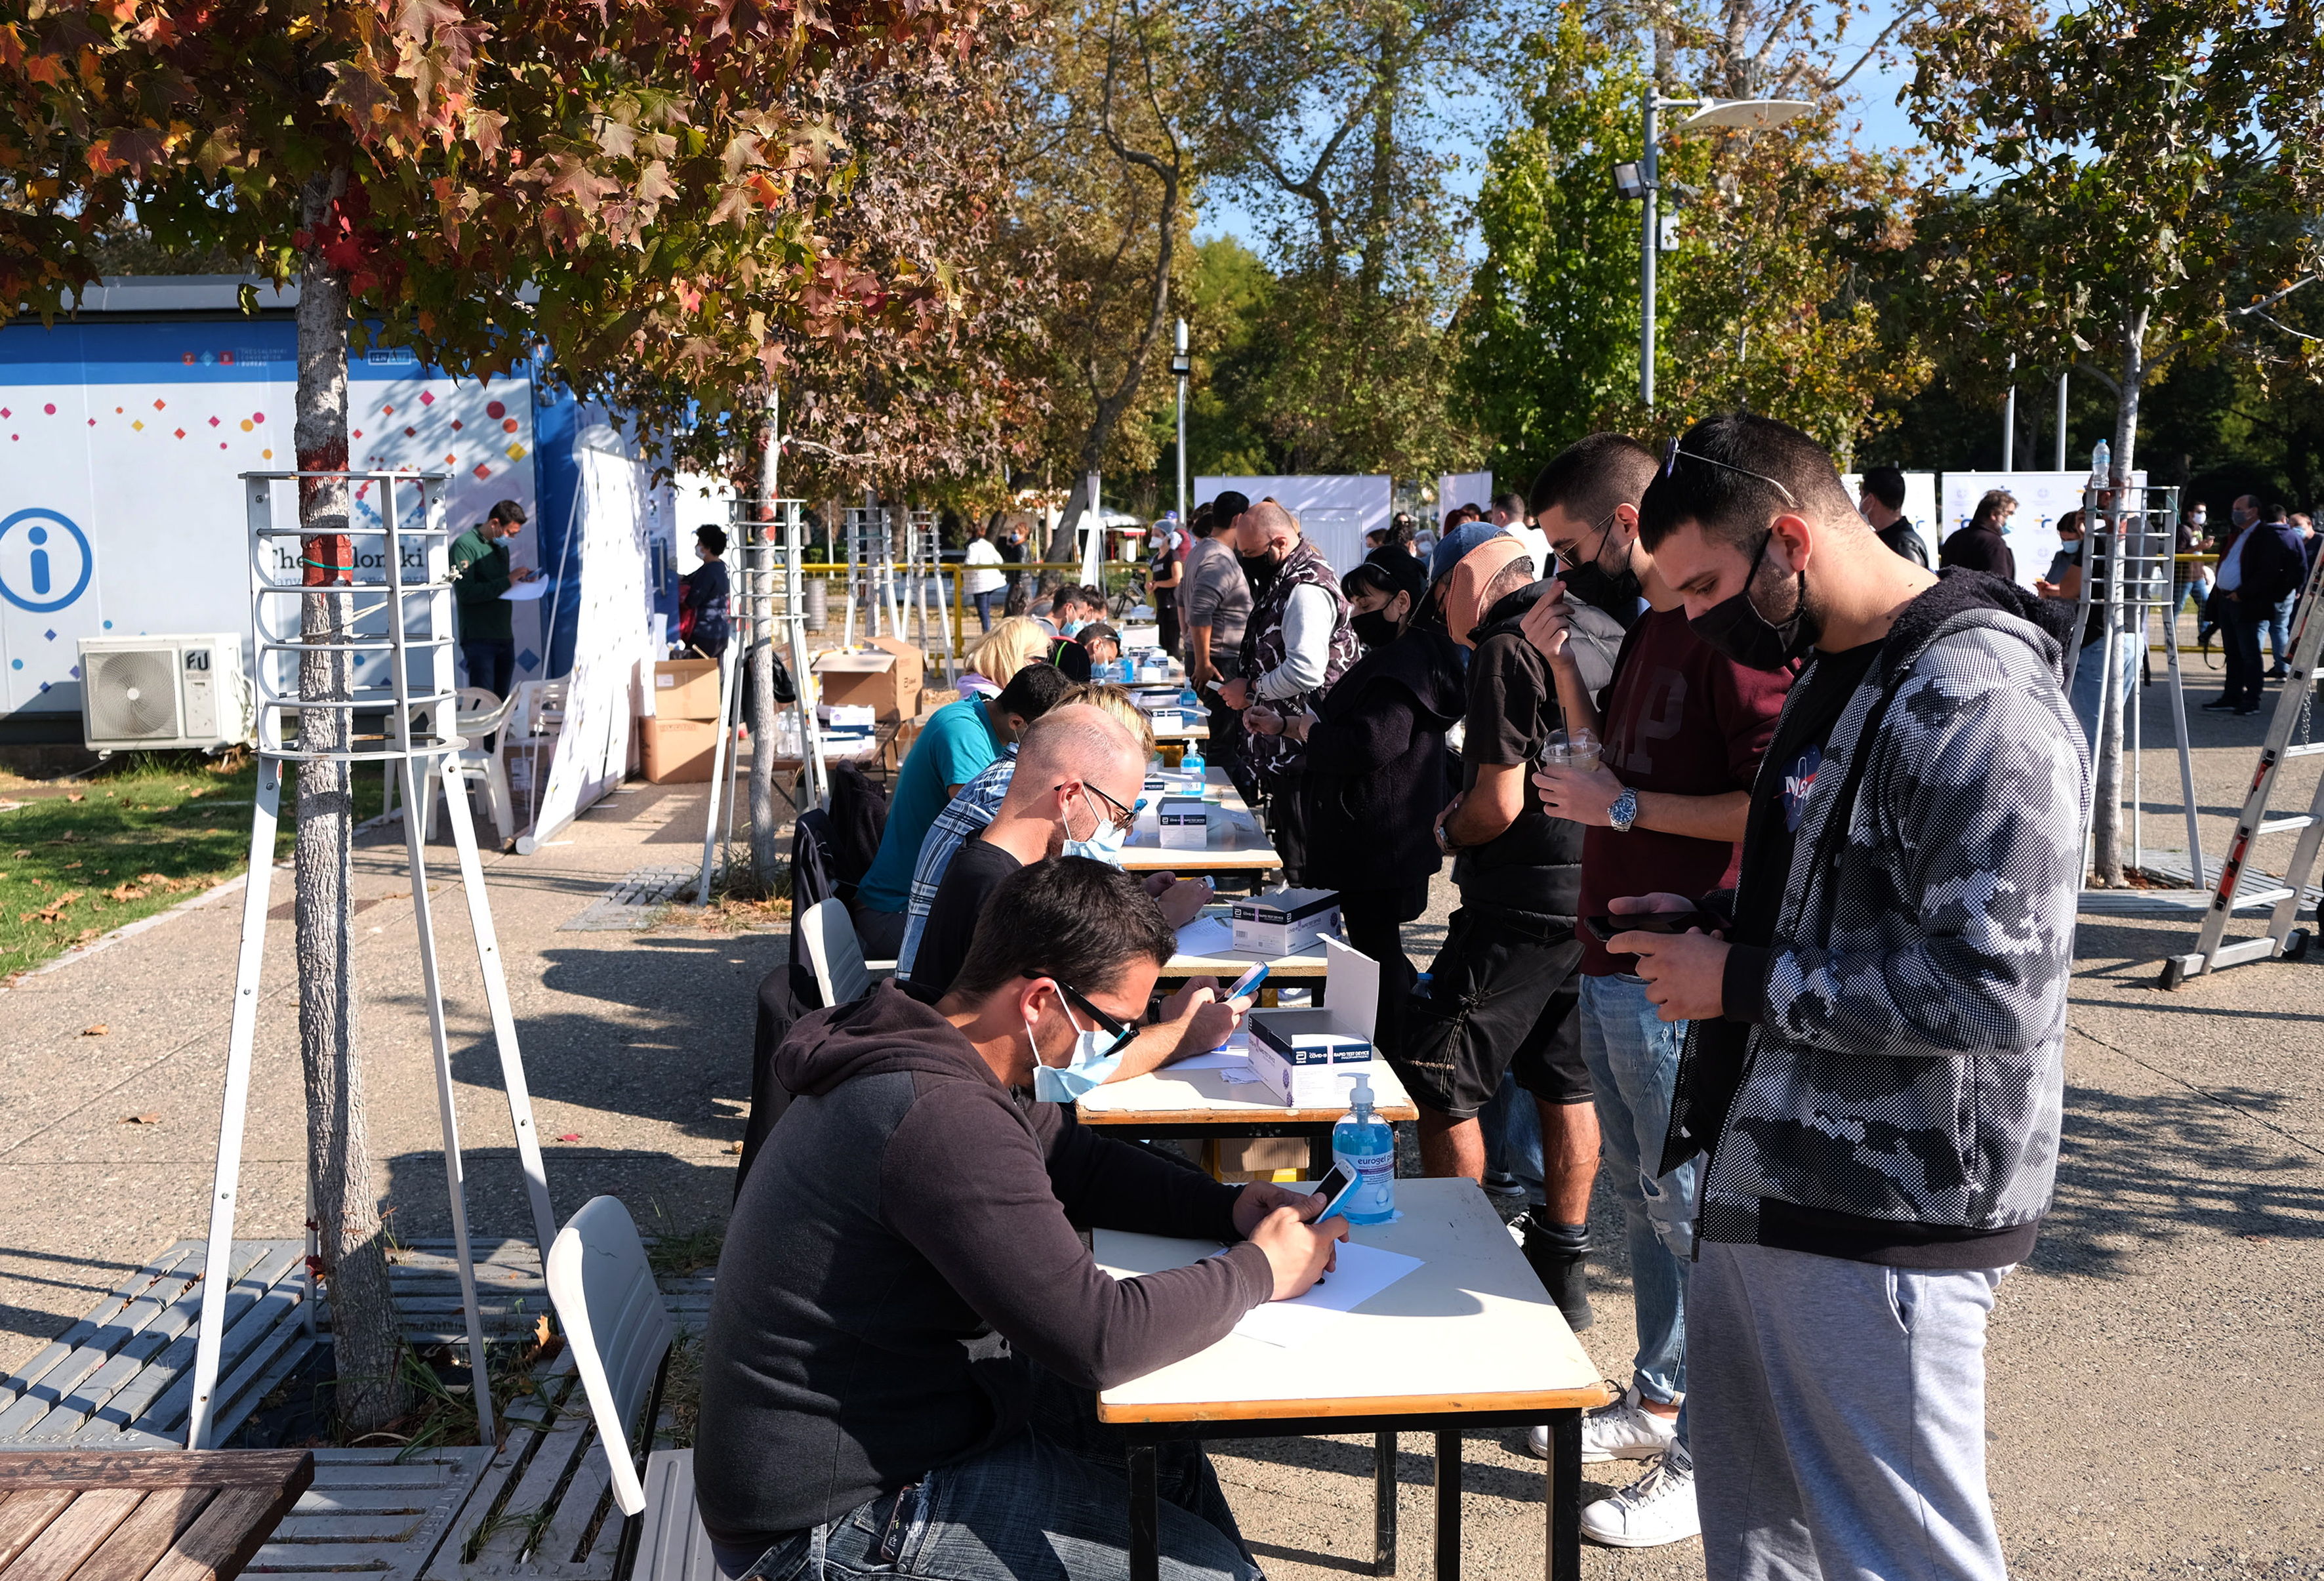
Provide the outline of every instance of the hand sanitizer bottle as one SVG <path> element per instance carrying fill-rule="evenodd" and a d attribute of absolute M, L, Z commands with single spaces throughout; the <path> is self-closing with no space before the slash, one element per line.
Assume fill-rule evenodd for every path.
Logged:
<path fill-rule="evenodd" d="M 1360 1181 L 1348 1201 L 1345 1216 L 1354 1225 L 1387 1223 L 1397 1216 L 1394 1205 L 1395 1140 L 1392 1127 L 1376 1115 L 1370 1081 L 1361 1076 L 1346 1078 L 1353 1082 L 1350 1114 L 1334 1127 L 1333 1141 L 1334 1161 L 1346 1167 Z"/>

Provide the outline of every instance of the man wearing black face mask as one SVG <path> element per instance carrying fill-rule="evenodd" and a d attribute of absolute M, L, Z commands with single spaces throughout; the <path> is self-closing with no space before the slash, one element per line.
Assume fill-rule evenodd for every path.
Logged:
<path fill-rule="evenodd" d="M 1526 639 L 1548 661 L 1568 726 L 1592 729 L 1604 742 L 1600 767 L 1549 766 L 1533 778 L 1545 811 L 1583 825 L 1580 916 L 1604 916 L 1613 898 L 1651 890 L 1693 893 L 1733 884 L 1752 782 L 1794 675 L 1791 666 L 1770 673 L 1739 665 L 1702 642 L 1637 540 L 1638 502 L 1658 469 L 1655 456 L 1628 436 L 1600 432 L 1568 448 L 1542 470 L 1530 495 L 1535 522 L 1558 553 L 1563 594 L 1536 602 L 1523 622 Z M 1582 1512 L 1582 1530 L 1595 1539 L 1624 1547 L 1659 1546 L 1697 1535 L 1692 1468 L 1681 1409 L 1686 1384 L 1685 1291 L 1696 1181 L 1693 1162 L 1659 1170 L 1683 1029 L 1661 1021 L 1633 962 L 1583 929 L 1577 1016 L 1607 1162 L 1604 1181 L 1624 1210 L 1637 1340 L 1631 1386 L 1622 1400 L 1585 1415 L 1583 1459 L 1655 1461 L 1637 1481 Z M 1631 614 L 1643 586 L 1650 608 L 1630 624 L 1605 690 L 1592 693 L 1572 655 L 1569 634 L 1576 602 Z M 1536 1452 L 1547 1455 L 1546 1430 L 1536 1429 Z"/>
<path fill-rule="evenodd" d="M 1985 1479 L 1984 1341 L 1998 1283 L 2031 1250 L 2050 1199 L 2060 1138 L 2063 1039 L 2087 797 L 2087 752 L 2061 688 L 2070 609 L 1980 571 L 1951 569 L 1941 579 L 1889 552 L 1857 513 L 1821 446 L 1774 420 L 1738 414 L 1702 421 L 1674 445 L 1641 505 L 1640 538 L 1703 639 L 1741 663 L 1768 669 L 1812 651 L 1754 788 L 1731 923 L 1722 932 L 1629 929 L 1608 945 L 1636 956 L 1663 1018 L 1695 1022 L 1680 1065 L 1664 1170 L 1703 1153 L 1689 1302 L 1689 1417 L 1701 1523 L 1711 1580 L 1777 1573 L 2004 1577 Z M 1618 913 L 1720 908 L 1719 900 L 1663 892 L 1615 900 Z"/>

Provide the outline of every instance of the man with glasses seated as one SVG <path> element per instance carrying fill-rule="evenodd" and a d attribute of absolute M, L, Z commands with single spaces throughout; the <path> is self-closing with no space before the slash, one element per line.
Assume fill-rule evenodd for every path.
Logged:
<path fill-rule="evenodd" d="M 1122 1449 L 1097 1431 L 1092 1393 L 1204 1350 L 1259 1303 L 1302 1295 L 1329 1269 L 1345 1221 L 1305 1222 L 1323 1204 L 1271 1184 L 1232 1188 L 1065 1119 L 1060 1105 L 1143 1013 L 1174 936 L 1132 876 L 1071 855 L 1031 864 L 1000 884 L 952 992 L 930 1005 L 893 983 L 851 1004 L 805 1016 L 775 1055 L 777 1077 L 796 1097 L 771 1132 L 734 1205 L 706 1338 L 696 1465 L 697 1503 L 724 1581 L 853 1576 L 1057 1576 L 1128 1581 L 1130 1501 Z M 1163 1574 L 1185 1581 L 1258 1581 L 1260 1575 L 1199 1445 L 1178 1442 L 1159 1450 L 1158 1545 Z M 1191 1266 L 1117 1282 L 1094 1264 L 1079 1225 L 1210 1239 L 1223 1250 Z"/>
<path fill-rule="evenodd" d="M 1062 855 L 1084 855 L 1111 864 L 1133 824 L 1144 779 L 1144 755 L 1136 738 L 1103 709 L 1085 703 L 1056 707 L 1027 730 L 1009 790 L 991 823 L 953 857 L 929 911 L 909 979 L 916 993 L 931 999 L 948 991 L 970 955 L 988 901 L 1002 883 L 1023 868 Z M 1210 1051 L 1225 1040 L 1240 1020 L 1240 1002 L 1219 1002 L 1215 979 L 1198 978 L 1162 1002 L 1114 1073 L 1117 1079 L 1148 1071 L 1169 1059 Z"/>

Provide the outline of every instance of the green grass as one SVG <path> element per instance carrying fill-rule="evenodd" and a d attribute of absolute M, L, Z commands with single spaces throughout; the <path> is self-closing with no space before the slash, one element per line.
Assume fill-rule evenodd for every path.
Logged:
<path fill-rule="evenodd" d="M 87 781 L 71 783 L 65 797 L 51 794 L 57 788 L 20 781 L 0 782 L 0 801 L 23 800 L 0 813 L 0 982 L 111 930 L 158 912 L 243 871 L 247 853 L 256 777 L 250 760 L 209 760 L 194 754 L 116 756 Z M 383 800 L 379 772 L 374 767 L 356 770 L 355 799 L 358 819 L 376 814 Z M 286 783 L 284 814 L 275 846 L 278 859 L 289 852 L 294 812 L 292 785 Z"/>

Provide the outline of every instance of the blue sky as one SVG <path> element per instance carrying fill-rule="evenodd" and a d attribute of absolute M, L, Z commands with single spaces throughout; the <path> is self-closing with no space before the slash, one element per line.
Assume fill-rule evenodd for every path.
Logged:
<path fill-rule="evenodd" d="M 1869 150 L 1904 149 L 1919 141 L 1905 112 L 1896 102 L 1912 78 L 1910 60 L 1895 59 L 1868 62 L 1847 88 L 1861 126 L 1859 143 Z M 1196 232 L 1199 240 L 1222 235 L 1234 236 L 1265 257 L 1271 253 L 1265 232 L 1254 212 L 1233 193 L 1213 192 L 1203 208 Z M 1454 192 L 1465 199 L 1475 197 L 1481 179 L 1485 152 L 1482 135 L 1447 140 L 1443 150 L 1462 156 L 1462 165 L 1453 182 Z M 1837 69 L 1849 68 L 1894 14 L 1884 11 L 1857 17 L 1832 58 Z M 1448 120 L 1457 125 L 1462 120 L 1456 104 Z M 1473 126 L 1483 117 L 1466 117 Z"/>

